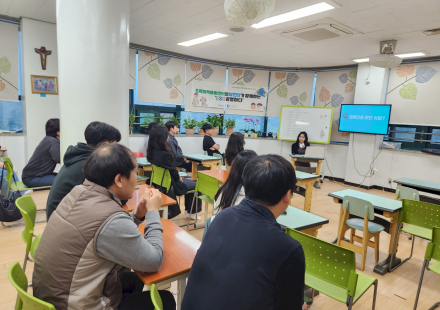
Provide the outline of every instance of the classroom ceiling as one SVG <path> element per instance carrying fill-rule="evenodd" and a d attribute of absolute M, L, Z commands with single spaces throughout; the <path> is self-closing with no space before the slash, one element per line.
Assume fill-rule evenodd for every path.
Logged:
<path fill-rule="evenodd" d="M 336 0 L 342 6 L 336 9 L 300 19 L 260 29 L 246 28 L 244 32 L 234 33 L 229 30 L 230 25 L 225 16 L 223 5 L 225 0 L 131 0 L 131 43 L 142 45 L 197 57 L 227 62 L 278 67 L 315 67 L 353 64 L 352 59 L 366 57 L 379 52 L 379 41 L 393 39 L 398 40 L 396 54 L 424 51 L 429 56 L 440 56 L 440 35 L 426 37 L 421 31 L 440 27 L 440 0 Z M 324 18 L 329 18 L 354 31 L 354 35 L 313 42 L 306 42 L 279 35 L 282 29 L 295 28 Z M 0 13 L 14 17 L 22 16 L 56 23 L 56 0 L 0 0 Z M 274 16 L 325 0 L 276 0 L 275 10 L 270 15 Z M 189 47 L 180 46 L 175 43 L 197 38 L 215 32 L 229 33 L 228 37 Z"/>

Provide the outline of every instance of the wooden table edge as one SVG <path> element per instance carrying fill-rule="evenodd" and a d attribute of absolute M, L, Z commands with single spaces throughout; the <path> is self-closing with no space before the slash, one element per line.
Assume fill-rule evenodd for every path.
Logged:
<path fill-rule="evenodd" d="M 183 274 L 190 272 L 191 268 L 187 268 L 189 269 L 184 270 L 168 276 L 166 277 L 161 278 L 156 281 L 156 280 L 147 281 L 143 279 L 144 276 L 146 272 L 142 272 L 134 270 L 134 271 L 142 281 L 145 285 L 150 285 L 166 281 L 167 280 Z"/>

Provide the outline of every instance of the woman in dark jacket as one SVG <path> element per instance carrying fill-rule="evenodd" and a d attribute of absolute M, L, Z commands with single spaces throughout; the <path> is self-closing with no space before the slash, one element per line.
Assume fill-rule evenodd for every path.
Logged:
<path fill-rule="evenodd" d="M 307 133 L 303 131 L 299 133 L 296 142 L 292 144 L 291 148 L 291 152 L 294 156 L 296 154 L 300 155 L 304 155 L 307 147 L 310 146 L 308 139 Z M 298 159 L 295 164 L 297 168 L 298 171 L 301 171 L 301 167 L 311 167 L 310 162 L 303 162 Z M 317 181 L 313 183 L 315 188 L 320 188 L 319 182 Z"/>
<path fill-rule="evenodd" d="M 175 162 L 174 157 L 167 143 L 168 137 L 168 129 L 162 125 L 158 125 L 151 129 L 147 149 L 147 160 L 156 166 L 169 170 L 172 181 L 172 187 L 168 194 L 171 198 L 176 198 L 174 192 L 176 188 L 182 189 L 186 187 L 186 191 L 194 190 L 197 183 L 189 179 L 182 179 L 179 174 L 175 166 Z M 194 205 L 192 212 L 194 213 L 190 214 L 191 206 L 193 201 L 194 193 L 185 194 L 185 214 L 192 219 L 199 218 L 196 213 L 201 211 L 201 200 L 198 198 L 197 209 Z M 169 206 L 170 218 L 174 217 L 180 213 L 179 205 Z"/>

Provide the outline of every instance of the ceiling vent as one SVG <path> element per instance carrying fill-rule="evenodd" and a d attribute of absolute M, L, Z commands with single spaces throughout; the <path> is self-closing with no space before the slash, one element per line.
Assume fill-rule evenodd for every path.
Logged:
<path fill-rule="evenodd" d="M 440 28 L 436 29 L 434 29 L 422 31 L 423 34 L 427 36 L 438 35 L 440 34 Z"/>
<path fill-rule="evenodd" d="M 291 39 L 305 43 L 315 42 L 324 40 L 349 37 L 359 33 L 344 25 L 329 18 L 324 19 L 294 27 L 287 28 L 275 31 L 273 32 L 285 37 L 287 37 Z"/>

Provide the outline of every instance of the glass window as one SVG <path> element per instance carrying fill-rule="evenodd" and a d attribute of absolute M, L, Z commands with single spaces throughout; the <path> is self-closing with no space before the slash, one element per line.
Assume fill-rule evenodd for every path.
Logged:
<path fill-rule="evenodd" d="M 180 120 L 181 125 L 180 126 L 180 133 L 183 134 L 185 133 L 185 129 L 183 125 L 184 120 L 188 118 L 192 118 L 199 122 L 202 122 L 210 113 L 189 112 L 182 111 L 180 115 L 181 121 Z M 197 128 L 196 131 L 197 134 L 198 132 L 199 128 Z"/>
<path fill-rule="evenodd" d="M 395 138 L 410 139 L 415 139 L 415 133 L 402 133 L 396 132 L 395 134 Z M 415 132 L 416 132 L 416 128 L 406 127 L 395 127 L 395 131 Z M 411 142 L 413 141 L 405 140 L 401 140 L 395 139 L 392 141 L 399 142 Z"/>
<path fill-rule="evenodd" d="M 440 133 L 440 129 L 434 129 L 433 128 L 432 133 L 439 134 L 439 135 L 431 135 L 431 142 L 432 140 L 431 144 L 435 144 L 440 145 Z M 434 141 L 438 141 L 439 142 L 434 142 Z"/>
<path fill-rule="evenodd" d="M 279 125 L 279 117 L 268 117 L 267 120 L 267 133 L 273 132 L 271 133 L 277 133 L 278 135 Z"/>
<path fill-rule="evenodd" d="M 21 102 L 16 102 L 0 101 L 0 130 L 5 131 L 17 131 L 22 130 L 22 109 Z"/>
<path fill-rule="evenodd" d="M 265 131 L 264 130 L 264 116 L 258 116 L 236 115 L 231 115 L 225 114 L 224 119 L 231 119 L 235 120 L 236 124 L 236 125 L 234 129 L 235 132 L 240 132 L 245 133 L 243 132 L 248 131 L 249 133 L 253 132 L 252 129 L 256 132 L 260 131 L 261 132 Z"/>

